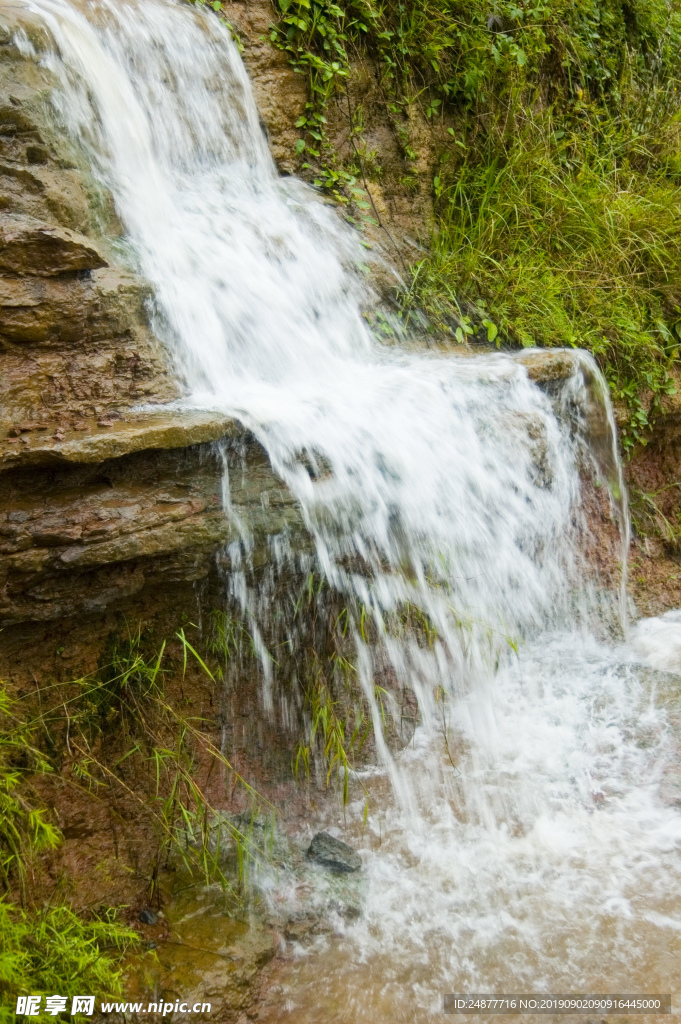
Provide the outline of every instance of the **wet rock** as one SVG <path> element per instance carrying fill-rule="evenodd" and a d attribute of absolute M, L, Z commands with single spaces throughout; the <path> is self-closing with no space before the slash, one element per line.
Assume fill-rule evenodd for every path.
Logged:
<path fill-rule="evenodd" d="M 573 375 L 579 367 L 577 353 L 563 349 L 547 350 L 534 350 L 524 351 L 514 357 L 516 361 L 521 363 L 526 367 L 529 378 L 538 383 L 565 379 Z"/>
<path fill-rule="evenodd" d="M 11 448 L 18 439 L 0 440 L 0 511 L 0 623 L 45 622 L 80 612 L 98 612 L 146 588 L 161 587 L 169 596 L 174 585 L 211 578 L 218 568 L 230 569 L 226 544 L 233 539 L 234 525 L 222 507 L 222 458 L 211 442 L 222 436 L 230 469 L 232 506 L 253 531 L 253 558 L 259 565 L 269 557 L 268 537 L 287 530 L 300 548 L 307 537 L 298 505 L 273 473 L 263 449 L 242 427 L 221 414 L 178 412 L 135 416 L 107 430 L 69 431 L 60 441 L 40 433 L 28 433 L 29 445 Z"/>
<path fill-rule="evenodd" d="M 34 218 L 14 215 L 0 217 L 0 271 L 23 275 L 52 276 L 107 267 L 108 264 L 95 244 L 86 237 L 61 226 L 44 224 Z"/>
<path fill-rule="evenodd" d="M 316 918 L 312 917 L 302 917 L 298 918 L 293 918 L 286 922 L 283 932 L 284 936 L 287 941 L 299 942 L 309 936 L 314 930 L 318 922 Z"/>
<path fill-rule="evenodd" d="M 306 855 L 310 859 L 336 873 L 349 873 L 361 869 L 361 858 L 350 846 L 341 840 L 335 838 L 325 831 L 314 835 Z"/>
<path fill-rule="evenodd" d="M 143 305 L 148 290 L 126 272 L 105 269 L 89 277 L 60 277 L 32 276 L 0 278 L 0 334 L 15 343 L 26 345 L 73 345 L 86 346 L 94 340 L 124 335 L 134 327 L 143 328 L 145 316 Z"/>
<path fill-rule="evenodd" d="M 148 925 L 156 925 L 159 919 L 158 914 L 150 908 L 143 908 L 138 915 L 138 920 L 142 923 Z"/>
<path fill-rule="evenodd" d="M 123 457 L 138 451 L 153 449 L 181 449 L 235 435 L 242 430 L 237 423 L 223 414 L 179 410 L 168 413 L 161 410 L 145 414 L 131 415 L 124 420 L 90 424 L 79 422 L 72 432 L 59 430 L 52 437 L 40 436 L 32 437 L 27 448 L 19 450 L 7 448 L 0 438 L 0 471 L 26 466 L 46 466 L 68 463 L 92 464 Z M 8 431 L 10 437 L 17 436 Z"/>
<path fill-rule="evenodd" d="M 336 913 L 339 917 L 349 922 L 356 921 L 361 915 L 361 909 L 357 904 L 344 902 L 339 900 L 335 900 L 330 903 L 329 908 L 332 912 Z"/>
<path fill-rule="evenodd" d="M 28 37 L 42 53 L 46 41 L 44 19 L 21 4 L 4 8 L 0 39 L 0 151 L 0 435 L 0 621 L 34 631 L 51 652 L 55 638 L 40 624 L 58 621 L 101 621 L 130 599 L 146 610 L 148 599 L 168 607 L 176 600 L 183 611 L 195 600 L 194 585 L 205 587 L 230 567 L 229 541 L 234 527 L 222 508 L 223 462 L 213 444 L 220 440 L 230 453 L 233 503 L 254 537 L 253 563 L 257 567 L 270 558 L 269 535 L 304 531 L 300 510 L 253 437 L 224 415 L 174 412 L 150 416 L 130 412 L 141 404 L 160 407 L 181 397 L 183 386 L 149 323 L 150 284 L 117 262 L 115 239 L 124 232 L 111 195 L 94 175 L 48 99 L 60 81 L 51 68 L 15 40 Z M 280 51 L 272 50 L 283 74 L 296 79 Z M 285 149 L 291 153 L 299 131 L 289 124 Z M 0 656 L 9 658 L 7 630 L 0 639 Z M 304 83 L 298 83 L 301 111 L 305 101 Z M 264 5 L 259 15 L 268 24 Z"/>

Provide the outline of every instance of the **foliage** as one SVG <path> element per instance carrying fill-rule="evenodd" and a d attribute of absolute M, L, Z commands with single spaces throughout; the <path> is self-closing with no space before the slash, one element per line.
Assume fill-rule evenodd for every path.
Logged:
<path fill-rule="evenodd" d="M 302 769 L 309 779 L 311 755 L 317 749 L 325 765 L 327 787 L 334 776 L 341 788 L 343 805 L 348 802 L 350 774 L 371 731 L 371 722 L 353 684 L 353 677 L 356 671 L 354 665 L 336 650 L 328 659 L 319 658 L 314 651 L 310 651 L 304 670 L 305 676 L 304 698 L 306 715 L 306 736 L 298 743 L 294 764 L 294 773 L 297 779 Z"/>
<path fill-rule="evenodd" d="M 72 752 L 67 773 L 73 784 L 97 794 L 102 788 L 114 803 L 118 799 L 133 805 L 152 826 L 156 845 L 147 870 L 149 899 L 157 898 L 160 872 L 172 859 L 180 862 L 189 873 L 198 873 L 206 883 L 217 882 L 237 900 L 241 898 L 248 862 L 261 854 L 250 836 L 220 816 L 209 800 L 198 778 L 205 763 L 219 764 L 245 792 L 255 808 L 263 802 L 255 791 L 235 770 L 207 734 L 200 719 L 183 714 L 165 695 L 166 678 L 171 670 L 186 675 L 191 660 L 202 676 L 215 683 L 216 676 L 190 641 L 184 626 L 172 638 L 181 655 L 171 657 L 169 640 L 157 647 L 139 629 L 112 643 L 96 673 L 75 681 L 70 699 L 61 698 L 50 708 L 43 708 L 33 724 L 52 737 L 53 749 Z M 235 888 L 224 871 L 224 858 L 233 851 L 238 869 Z M 222 848 L 222 836 L 227 835 L 233 850 Z"/>
<path fill-rule="evenodd" d="M 12 900 L 16 888 L 25 902 L 27 871 L 39 855 L 57 847 L 61 840 L 60 831 L 48 821 L 45 808 L 33 806 L 26 793 L 28 779 L 51 770 L 50 764 L 31 741 L 29 727 L 19 716 L 4 687 L 0 687 L 0 886 L 5 892 L 0 895 L 0 1012 L 0 1024 L 14 1020 L 14 1001 L 18 994 L 76 994 L 83 991 L 114 993 L 120 991 L 120 974 L 116 966 L 120 953 L 138 940 L 135 933 L 119 924 L 111 910 L 102 918 L 83 920 L 65 905 L 46 906 L 40 909 L 22 909 Z"/>
<path fill-rule="evenodd" d="M 681 483 L 674 482 L 654 492 L 646 492 L 634 487 L 630 489 L 630 511 L 633 526 L 639 536 L 657 538 L 663 542 L 671 554 L 677 555 L 681 549 L 681 513 L 677 507 L 678 493 Z"/>
<path fill-rule="evenodd" d="M 369 646 L 377 641 L 376 631 L 365 608 L 358 602 L 349 605 L 317 572 L 307 572 L 294 589 L 288 576 L 284 583 L 285 590 L 278 599 L 267 589 L 268 604 L 275 604 L 278 612 L 268 621 L 268 634 L 256 645 L 239 612 L 213 612 L 206 646 L 218 660 L 217 675 L 227 680 L 231 662 L 237 685 L 248 674 L 262 671 L 264 662 L 272 676 L 270 684 L 287 701 L 289 712 L 297 715 L 298 741 L 295 748 L 292 767 L 296 779 L 315 777 L 327 787 L 333 785 L 347 804 L 351 776 L 373 731 L 371 704 L 361 686 L 355 661 L 357 638 Z M 389 722 L 386 707 L 391 697 L 381 685 L 374 684 L 371 695 L 384 722 Z"/>
<path fill-rule="evenodd" d="M 25 725 L 13 714 L 13 705 L 5 689 L 0 684 L 0 887 L 8 891 L 13 881 L 18 884 L 22 897 L 25 893 L 26 869 L 36 855 L 56 847 L 60 840 L 60 832 L 47 820 L 44 808 L 33 807 L 20 792 L 20 783 L 29 773 L 49 771 L 49 766 L 42 755 L 31 745 Z"/>
<path fill-rule="evenodd" d="M 414 183 L 419 142 L 410 133 L 414 107 L 432 127 L 439 167 L 431 184 L 437 219 L 431 255 L 417 263 L 403 302 L 404 311 L 424 307 L 438 328 L 457 328 L 460 341 L 483 323 L 488 338 L 500 344 L 581 345 L 595 353 L 617 397 L 627 403 L 631 415 L 624 444 L 642 441 L 664 394 L 674 390 L 669 374 L 678 357 L 680 302 L 677 283 L 681 266 L 679 243 L 680 184 L 678 51 L 681 44 L 681 3 L 672 0 L 495 0 L 401 0 L 274 0 L 280 17 L 271 39 L 287 51 L 294 68 L 308 77 L 310 98 L 297 150 L 314 164 L 316 185 L 342 187 L 343 172 L 365 181 L 361 117 L 350 106 L 351 62 L 369 57 L 378 71 L 383 98 L 407 167 L 402 182 Z M 354 156 L 351 167 L 342 168 L 326 136 L 326 110 L 331 99 L 347 105 Z"/>
<path fill-rule="evenodd" d="M 664 395 L 675 392 L 671 374 L 681 343 L 681 189 L 664 174 L 643 173 L 630 163 L 612 159 L 612 149 L 617 145 L 618 125 L 603 122 L 597 130 L 559 131 L 550 115 L 530 116 L 512 141 L 484 138 L 481 153 L 473 145 L 463 161 L 441 187 L 438 205 L 440 228 L 428 257 L 415 266 L 410 293 L 404 297 L 404 307 L 414 303 L 425 309 L 432 322 L 447 327 L 463 305 L 494 322 L 497 341 L 528 345 L 583 347 L 591 351 L 604 369 L 615 398 L 628 403 L 631 415 L 622 440 L 627 448 L 642 438 Z"/>
<path fill-rule="evenodd" d="M 85 921 L 66 906 L 49 906 L 29 914 L 0 897 L 0 1024 L 9 1024 L 15 1020 L 14 1008 L 17 995 L 58 993 L 70 999 L 73 995 L 90 992 L 105 996 L 118 994 L 121 990 L 121 974 L 116 964 L 124 951 L 138 943 L 137 934 L 116 921 L 115 915 L 111 911 L 104 917 Z"/>
<path fill-rule="evenodd" d="M 299 67 L 310 70 L 313 94 L 327 100 L 347 77 L 351 56 L 360 45 L 379 58 L 385 86 L 399 99 L 408 101 L 427 89 L 426 111 L 436 114 L 447 101 L 482 102 L 503 99 L 507 94 L 541 78 L 555 88 L 568 87 L 619 101 L 632 78 L 651 87 L 674 62 L 681 33 L 678 7 L 655 0 L 635 0 L 626 6 L 619 0 L 499 0 L 492 5 L 478 0 L 405 0 L 395 3 L 384 0 L 274 0 L 281 16 L 274 38 L 286 46 Z"/>

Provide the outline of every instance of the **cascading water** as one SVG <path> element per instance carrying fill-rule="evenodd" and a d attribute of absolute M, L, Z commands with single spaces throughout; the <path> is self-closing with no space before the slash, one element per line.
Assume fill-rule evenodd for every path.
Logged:
<path fill-rule="evenodd" d="M 681 817 L 668 781 L 678 754 L 661 690 L 666 678 L 636 667 L 633 649 L 602 640 L 607 618 L 581 577 L 579 496 L 584 444 L 516 361 L 500 355 L 463 360 L 377 344 L 362 317 L 361 251 L 349 230 L 301 182 L 276 177 L 238 50 L 218 19 L 169 0 L 82 3 L 34 0 L 51 38 L 34 55 L 51 66 L 64 83 L 52 103 L 115 198 L 130 251 L 156 290 L 155 327 L 177 360 L 193 404 L 225 409 L 246 424 L 266 447 L 274 467 L 298 498 L 315 541 L 317 562 L 333 589 L 366 609 L 380 640 L 371 648 L 357 626 L 357 670 L 375 718 L 383 771 L 364 780 L 384 812 L 364 833 L 366 887 L 362 917 L 331 944 L 324 940 L 290 969 L 274 1013 L 308 1021 L 425 1021 L 439 1016 L 444 991 L 670 991 L 681 930 Z M 408 749 L 393 757 L 382 743 L 372 675 L 378 659 L 387 660 L 396 679 L 417 694 L 422 723 Z M 389 617 L 408 605 L 426 616 L 436 639 L 426 648 L 385 628 Z M 621 477 L 610 434 L 598 460 L 621 493 Z M 584 375 L 574 375 L 569 405 L 587 407 Z M 446 694 L 448 757 L 443 753 L 440 694 Z M 360 840 L 363 799 L 347 815 Z"/>

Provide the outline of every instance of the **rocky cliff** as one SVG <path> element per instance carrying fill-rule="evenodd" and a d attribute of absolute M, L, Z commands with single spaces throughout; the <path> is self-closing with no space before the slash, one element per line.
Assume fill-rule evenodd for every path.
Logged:
<path fill-rule="evenodd" d="M 65 659 L 64 672 L 91 667 L 108 633 L 126 620 L 193 612 L 196 607 L 196 587 L 218 580 L 217 555 L 236 531 L 222 508 L 223 459 L 231 462 L 234 507 L 253 528 L 256 546 L 297 516 L 291 500 L 270 470 L 264 452 L 240 425 L 220 415 L 165 408 L 183 392 L 166 354 L 149 327 L 149 286 L 116 257 L 118 226 L 112 200 L 70 144 L 49 101 L 56 83 L 50 71 L 33 56 L 30 35 L 41 30 L 26 12 L 6 4 L 0 9 L 0 484 L 0 674 L 24 675 L 58 654 Z"/>

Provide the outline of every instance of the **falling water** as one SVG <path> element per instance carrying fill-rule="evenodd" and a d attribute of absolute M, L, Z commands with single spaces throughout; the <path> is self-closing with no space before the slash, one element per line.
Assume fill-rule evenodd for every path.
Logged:
<path fill-rule="evenodd" d="M 502 354 L 463 359 L 377 343 L 361 312 L 373 300 L 362 277 L 363 252 L 351 230 L 300 181 L 277 178 L 238 50 L 218 18 L 166 0 L 74 2 L 34 0 L 52 41 L 33 51 L 63 82 L 52 101 L 59 117 L 115 198 L 129 250 L 155 290 L 154 326 L 175 358 L 191 404 L 226 410 L 253 430 L 302 507 L 321 570 L 334 590 L 365 608 L 381 640 L 372 648 L 356 629 L 358 671 L 379 732 L 380 769 L 363 780 L 382 813 L 361 830 L 363 800 L 348 809 L 348 827 L 363 847 L 366 880 L 362 917 L 335 940 L 323 939 L 288 972 L 275 1013 L 304 1021 L 420 1021 L 438 1017 L 444 991 L 670 991 L 681 930 L 681 816 L 673 780 L 679 756 L 673 727 L 675 678 L 640 666 L 647 658 L 659 670 L 673 622 L 645 634 L 638 649 L 607 637 L 613 608 L 585 578 L 581 546 L 586 532 L 580 497 L 588 440 L 574 423 L 588 423 L 596 369 L 586 356 L 562 395 L 552 399 L 531 382 L 523 365 Z M 408 748 L 393 757 L 382 743 L 372 677 L 379 657 L 417 697 L 422 722 Z M 407 606 L 421 610 L 437 637 L 430 648 L 394 635 L 384 627 L 391 614 Z M 612 431 L 604 431 L 593 459 L 626 512 Z"/>

